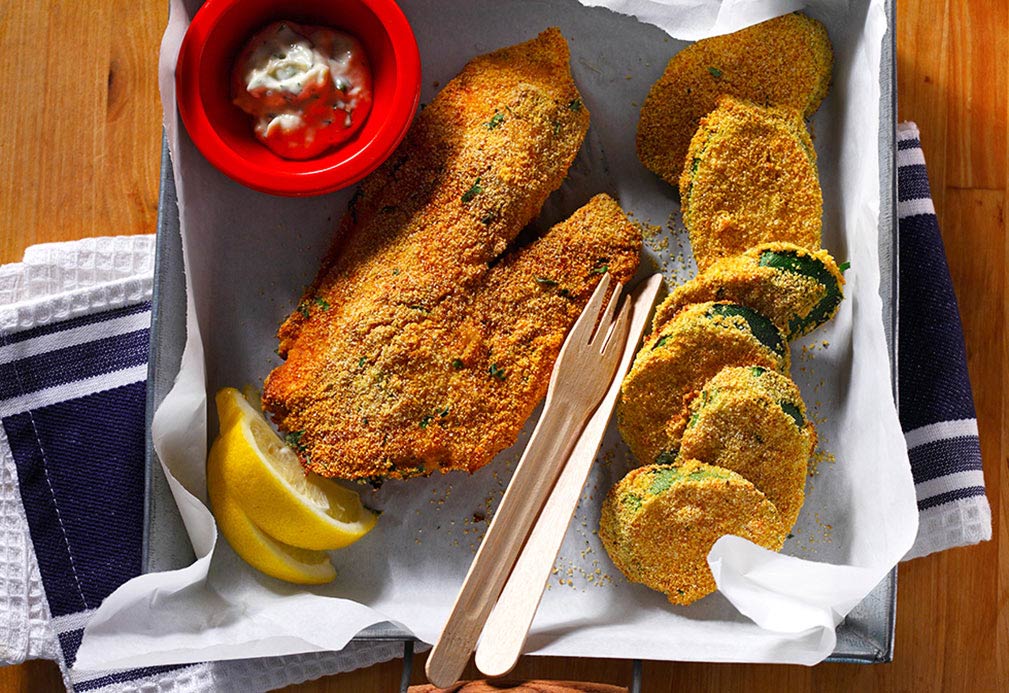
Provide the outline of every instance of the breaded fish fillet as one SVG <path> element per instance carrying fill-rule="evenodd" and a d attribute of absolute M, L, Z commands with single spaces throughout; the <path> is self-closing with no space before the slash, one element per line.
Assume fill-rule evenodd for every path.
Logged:
<path fill-rule="evenodd" d="M 680 179 L 681 209 L 684 223 L 689 233 L 694 258 L 702 271 L 722 257 L 737 255 L 762 242 L 787 241 L 812 250 L 819 249 L 821 240 L 822 192 L 818 180 L 815 149 L 800 115 L 787 107 L 768 108 L 726 96 L 719 99 L 717 108 L 703 118 L 688 150 L 688 160 Z"/>
<path fill-rule="evenodd" d="M 627 578 L 661 592 L 674 604 L 689 604 L 714 591 L 716 586 L 706 556 L 715 542 L 723 535 L 737 535 L 777 552 L 783 545 L 787 532 L 775 507 L 753 484 L 735 472 L 687 459 L 680 465 L 652 465 L 632 470 L 610 490 L 602 506 L 599 536 L 614 564 Z"/>
<path fill-rule="evenodd" d="M 826 250 L 811 251 L 791 243 L 772 242 L 755 246 L 741 255 L 724 258 L 717 261 L 691 280 L 677 287 L 655 311 L 652 332 L 656 333 L 683 308 L 690 304 L 716 300 L 726 300 L 753 308 L 768 317 L 791 339 L 806 334 L 833 317 L 843 297 L 844 278 L 835 261 Z"/>
<path fill-rule="evenodd" d="M 384 354 L 404 338 L 435 323 L 431 318 L 468 298 L 485 282 L 491 264 L 539 210 L 550 192 L 559 187 L 587 132 L 589 116 L 571 76 L 567 43 L 557 29 L 547 29 L 534 40 L 475 58 L 418 115 L 409 133 L 394 155 L 364 181 L 352 200 L 316 278 L 299 305 L 279 330 L 279 353 L 287 361 L 271 373 L 264 386 L 263 405 L 312 468 L 329 475 L 368 476 L 402 463 L 416 466 L 419 459 L 391 462 L 382 445 L 406 422 L 386 412 L 374 422 L 357 397 L 364 388 L 384 390 L 404 408 L 410 405 L 409 389 L 426 375 L 403 364 L 386 363 Z M 389 428 L 375 435 L 376 425 Z"/>
<path fill-rule="evenodd" d="M 469 293 L 457 292 L 429 308 L 417 306 L 418 318 L 358 327 L 344 324 L 345 334 L 332 333 L 328 342 L 312 342 L 307 351 L 315 365 L 311 380 L 288 381 L 283 366 L 271 375 L 267 390 L 274 399 L 267 405 L 285 431 L 296 431 L 294 441 L 307 467 L 320 474 L 343 478 L 403 478 L 450 470 L 475 471 L 514 441 L 529 415 L 545 394 L 553 365 L 565 337 L 605 271 L 621 282 L 629 281 L 637 267 L 641 244 L 640 231 L 629 222 L 613 198 L 601 194 L 530 245 L 506 254 Z M 307 331 L 303 331 L 290 356 L 299 355 Z"/>
<path fill-rule="evenodd" d="M 376 324 L 417 321 L 437 303 L 480 282 L 492 261 L 538 213 L 549 194 L 560 186 L 586 134 L 590 117 L 570 74 L 568 46 L 560 31 L 552 27 L 530 41 L 472 59 L 419 114 L 398 150 L 363 182 L 340 223 L 333 244 L 300 306 L 280 328 L 280 355 L 287 356 L 307 323 L 312 326 L 306 343 L 325 338 L 343 320 Z M 295 354 L 288 368 L 296 370 L 299 359 Z"/>
<path fill-rule="evenodd" d="M 781 16 L 730 34 L 697 41 L 672 57 L 660 79 L 653 85 L 642 107 L 637 133 L 637 154 L 644 165 L 675 187 L 683 168 L 689 143 L 702 117 L 714 109 L 718 98 L 725 93 L 765 105 L 788 105 L 808 118 L 816 111 L 829 88 L 833 59 L 832 47 L 824 25 L 800 13 Z"/>
<path fill-rule="evenodd" d="M 809 420 L 798 388 L 787 376 L 758 366 L 725 368 L 713 377 L 690 403 L 686 413 L 688 417 L 676 457 L 677 461 L 694 459 L 736 472 L 751 482 L 775 505 L 787 531 L 794 525 L 803 504 L 808 462 L 816 441 L 815 429 Z"/>
<path fill-rule="evenodd" d="M 621 435 L 641 464 L 649 464 L 672 443 L 678 444 L 682 427 L 670 429 L 670 423 L 682 422 L 688 396 L 702 388 L 707 381 L 726 366 L 756 365 L 784 372 L 788 372 L 790 355 L 784 336 L 768 318 L 745 306 L 715 302 L 691 305 L 680 311 L 658 334 L 643 345 L 623 382 L 616 410 L 618 425 Z"/>

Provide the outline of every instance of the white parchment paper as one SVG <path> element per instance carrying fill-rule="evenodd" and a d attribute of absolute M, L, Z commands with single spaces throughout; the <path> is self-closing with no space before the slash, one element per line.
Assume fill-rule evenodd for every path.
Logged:
<path fill-rule="evenodd" d="M 332 554 L 340 576 L 332 585 L 310 589 L 280 583 L 247 567 L 218 536 L 205 505 L 204 467 L 208 433 L 216 433 L 216 417 L 206 407 L 207 393 L 226 385 L 258 384 L 277 363 L 275 328 L 295 306 L 302 286 L 310 282 L 351 191 L 310 199 L 282 199 L 247 190 L 213 169 L 195 149 L 176 117 L 173 71 L 178 48 L 197 1 L 173 0 L 161 58 L 161 87 L 180 205 L 187 290 L 188 340 L 177 384 L 156 414 L 152 434 L 199 560 L 183 570 L 141 576 L 124 585 L 105 601 L 87 628 L 76 667 L 105 668 L 285 654 L 340 648 L 364 626 L 387 621 L 403 625 L 427 643 L 435 640 L 527 436 L 479 473 L 388 483 L 378 491 L 361 490 L 366 504 L 385 510 L 376 529 L 356 545 Z M 825 23 L 836 50 L 833 89 L 812 122 L 824 195 L 824 244 L 838 259 L 851 261 L 845 300 L 835 321 L 793 345 L 793 372 L 820 435 L 804 509 L 780 556 L 731 536 L 718 541 L 709 557 L 721 591 L 689 607 L 671 607 L 662 595 L 626 581 L 610 563 L 596 536 L 600 501 L 630 465 L 629 454 L 613 427 L 605 439 L 531 632 L 526 650 L 544 654 L 687 660 L 815 663 L 831 653 L 835 626 L 887 573 L 911 546 L 917 527 L 915 497 L 905 448 L 890 393 L 890 376 L 878 292 L 878 74 L 886 19 L 881 0 L 807 3 L 807 12 Z M 602 190 L 614 194 L 636 219 L 649 225 L 641 275 L 661 268 L 670 284 L 689 278 L 695 272 L 671 188 L 640 166 L 633 148 L 640 103 L 682 41 L 728 31 L 798 8 L 803 3 L 785 0 L 628 0 L 584 2 L 615 7 L 621 14 L 573 0 L 445 3 L 401 2 L 418 38 L 424 70 L 423 102 L 475 55 L 530 38 L 549 25 L 559 26 L 571 44 L 573 73 L 593 118 L 588 138 L 564 186 L 549 201 L 536 225 L 545 229 Z"/>

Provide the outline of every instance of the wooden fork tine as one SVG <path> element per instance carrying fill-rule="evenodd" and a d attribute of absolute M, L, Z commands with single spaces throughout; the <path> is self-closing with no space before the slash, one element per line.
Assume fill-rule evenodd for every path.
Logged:
<path fill-rule="evenodd" d="M 610 273 L 605 273 L 590 298 L 585 308 L 571 329 L 567 338 L 573 344 L 581 343 L 585 344 L 589 343 L 596 324 L 604 297 L 612 281 Z"/>
<path fill-rule="evenodd" d="M 613 327 L 613 318 L 621 297 L 620 284 L 618 283 L 612 294 L 602 315 L 599 320 L 598 326 L 589 345 L 604 344 L 609 337 Z"/>
<path fill-rule="evenodd" d="M 625 345 L 630 326 L 630 312 L 631 302 L 629 298 L 625 300 L 618 316 L 608 331 L 600 349 L 600 353 L 608 356 L 607 349 L 611 352 L 618 351 L 615 349 L 609 349 L 610 345 L 615 344 L 621 348 Z"/>

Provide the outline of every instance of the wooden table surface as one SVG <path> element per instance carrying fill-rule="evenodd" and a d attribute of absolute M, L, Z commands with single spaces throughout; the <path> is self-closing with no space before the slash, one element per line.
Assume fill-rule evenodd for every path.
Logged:
<path fill-rule="evenodd" d="M 919 123 L 936 206 L 961 307 L 995 536 L 983 545 L 953 550 L 900 565 L 895 662 L 876 666 L 826 664 L 811 668 L 795 666 L 650 663 L 645 666 L 645 691 L 984 691 L 1009 690 L 1009 428 L 1006 323 L 1009 156 L 1006 119 L 1009 95 L 1009 3 L 1004 0 L 898 0 L 899 115 Z M 0 119 L 0 197 L 0 262 L 16 261 L 30 244 L 102 234 L 153 233 L 156 221 L 161 130 L 156 57 L 167 11 L 165 0 L 4 0 L 0 5 L 0 93 L 7 95 Z M 627 684 L 631 665 L 623 661 L 524 657 L 516 673 L 520 676 Z M 395 691 L 399 681 L 399 661 L 291 688 L 300 691 Z M 58 690 L 61 686 L 57 668 L 47 661 L 0 669 L 0 690 Z M 423 656 L 415 658 L 414 682 L 422 682 Z"/>

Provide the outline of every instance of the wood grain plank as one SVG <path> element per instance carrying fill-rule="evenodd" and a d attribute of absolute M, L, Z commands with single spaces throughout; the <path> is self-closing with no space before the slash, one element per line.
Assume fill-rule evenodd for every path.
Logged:
<path fill-rule="evenodd" d="M 898 7 L 899 16 L 897 26 L 898 119 L 914 121 L 919 125 L 923 150 L 930 163 L 928 174 L 937 210 L 942 209 L 946 175 L 946 125 L 949 102 L 947 98 L 949 65 L 956 60 L 951 58 L 948 47 L 949 27 L 949 3 L 961 0 L 900 0 Z M 934 21 L 899 21 L 907 17 L 919 17 L 926 13 L 935 13 Z M 917 51 L 906 47 L 921 47 Z"/>
<path fill-rule="evenodd" d="M 1005 68 L 1006 58 L 1009 53 L 1009 4 L 1002 0 L 972 0 L 971 2 L 955 1 L 948 5 L 949 31 L 948 54 L 954 56 L 946 85 L 948 105 L 946 175 L 945 186 L 997 190 L 1004 189 L 1006 178 L 1006 114 L 1009 77 Z"/>
<path fill-rule="evenodd" d="M 103 234 L 148 233 L 155 231 L 160 141 L 160 113 L 157 88 L 157 48 L 167 11 L 162 0 L 36 3 L 20 0 L 4 4 L 0 35 L 0 54 L 7 65 L 0 72 L 0 90 L 6 94 L 24 93 L 25 77 L 35 80 L 38 92 L 36 107 L 0 108 L 0 131 L 11 134 L 0 141 L 0 200 L 4 200 L 0 221 L 0 262 L 19 260 L 24 248 L 36 242 L 64 240 Z"/>

